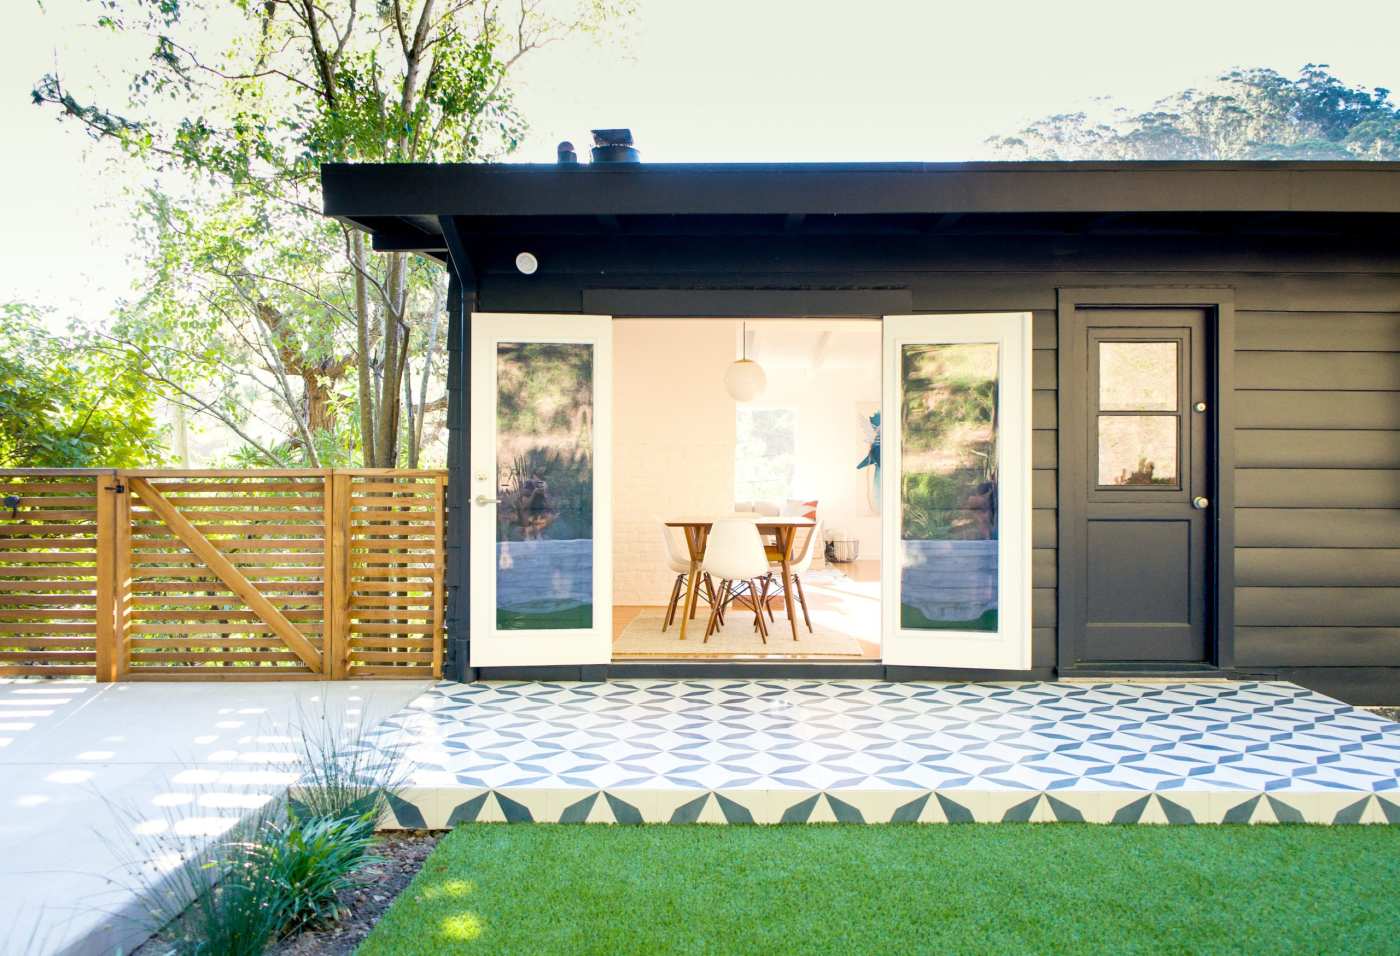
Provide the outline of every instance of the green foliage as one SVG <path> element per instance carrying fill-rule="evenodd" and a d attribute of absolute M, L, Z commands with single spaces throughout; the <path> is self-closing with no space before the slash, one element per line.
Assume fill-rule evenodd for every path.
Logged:
<path fill-rule="evenodd" d="M 6 346 L 0 353 L 0 465 L 7 467 L 126 467 L 162 464 L 164 431 L 156 416 L 156 394 L 136 367 L 122 357 L 104 350 L 95 337 L 77 330 L 63 336 L 52 331 L 39 310 L 22 304 L 0 305 L 0 338 Z"/>
<path fill-rule="evenodd" d="M 888 953 L 1216 953 L 1220 952 L 1391 953 L 1400 919 L 1400 827 L 1214 826 L 1054 824 L 710 826 L 466 825 L 445 837 L 358 950 L 359 956 L 433 956 L 446 953 L 849 954 Z"/>
<path fill-rule="evenodd" d="M 986 487 L 996 481 L 997 377 L 997 347 L 984 344 L 904 345 L 901 360 L 903 395 L 901 445 L 902 540 L 984 539 L 992 529 L 974 520 L 973 511 L 979 504 L 984 512 L 992 510 Z"/>
<path fill-rule="evenodd" d="M 227 840 L 219 845 L 202 870 L 185 877 L 193 900 L 187 910 L 174 915 L 178 922 L 167 939 L 174 951 L 181 956 L 260 956 L 277 933 L 282 911 L 283 890 L 262 865 L 258 838 L 263 828 L 263 824 L 252 829 L 245 838 Z"/>
<path fill-rule="evenodd" d="M 363 238 L 321 216 L 320 166 L 329 162 L 466 162 L 497 159 L 517 148 L 526 126 L 514 104 L 509 74 L 520 59 L 564 35 L 591 32 L 629 11 L 628 0 L 559 0 L 439 4 L 426 0 L 383 2 L 262 3 L 245 0 L 99 0 L 99 26 L 150 43 L 149 56 L 132 61 L 130 85 L 111 84 L 101 103 L 67 87 L 58 69 L 37 80 L 32 98 L 118 148 L 116 157 L 163 181 L 136 206 L 148 255 L 140 300 L 123 310 L 115 339 L 167 397 L 231 429 L 243 443 L 242 456 L 263 465 L 334 465 L 348 460 L 379 467 L 418 463 L 423 444 L 438 430 L 418 426 L 427 409 L 442 422 L 446 401 L 428 395 L 424 382 L 442 382 L 442 360 L 429 345 L 443 307 L 441 266 L 403 253 L 365 255 Z"/>
<path fill-rule="evenodd" d="M 189 861 L 191 846 L 175 816 L 151 838 L 144 810 L 114 809 L 122 826 L 112 850 L 144 882 L 135 889 L 149 911 L 152 929 L 179 956 L 259 956 L 275 940 L 337 915 L 337 894 L 356 884 L 356 873 L 372 862 L 373 831 L 390 798 L 403 786 L 404 774 L 401 749 L 377 745 L 364 718 L 347 725 L 334 722 L 325 708 L 314 716 L 300 711 L 288 748 L 300 775 L 286 800 L 274 800 L 240 822 L 232 831 L 212 841 L 197 858 Z M 185 866 L 169 866 L 176 859 L 189 860 Z"/>
<path fill-rule="evenodd" d="M 1130 113 L 1118 108 L 1109 119 L 1097 119 L 1084 112 L 1054 115 L 1040 120 L 1017 133 L 987 140 L 994 150 L 1007 158 L 1049 160 L 1400 160 L 1400 112 L 1385 89 L 1350 86 L 1331 73 L 1325 64 L 1309 64 L 1293 79 L 1266 68 L 1236 69 L 1221 75 L 1209 89 L 1188 89 L 1168 96 L 1143 113 Z"/>
<path fill-rule="evenodd" d="M 377 822 L 390 796 L 403 787 L 405 779 L 404 765 L 398 748 L 377 746 L 371 739 L 369 727 L 363 719 L 348 727 L 336 727 L 324 710 L 315 716 L 300 712 L 298 718 L 299 733 L 294 739 L 294 752 L 301 775 L 289 799 L 290 814 L 297 819 L 317 818 L 338 819 L 361 817 Z"/>
<path fill-rule="evenodd" d="M 339 913 L 337 894 L 354 885 L 355 873 L 373 859 L 370 853 L 376 816 L 357 815 L 343 818 L 311 817 L 284 824 L 269 821 L 258 834 L 253 852 L 258 879 L 279 887 L 272 903 L 276 916 L 274 929 L 281 935 L 328 921 Z"/>

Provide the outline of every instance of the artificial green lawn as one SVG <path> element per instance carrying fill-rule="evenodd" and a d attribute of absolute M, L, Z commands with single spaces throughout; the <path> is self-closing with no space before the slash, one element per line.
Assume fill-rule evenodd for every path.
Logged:
<path fill-rule="evenodd" d="M 1400 826 L 1112 826 L 1061 824 L 923 825 L 647 826 L 482 824 L 462 826 L 446 837 L 359 950 L 360 956 L 454 953 L 857 953 L 1085 951 L 1144 952 L 1400 952 Z"/>

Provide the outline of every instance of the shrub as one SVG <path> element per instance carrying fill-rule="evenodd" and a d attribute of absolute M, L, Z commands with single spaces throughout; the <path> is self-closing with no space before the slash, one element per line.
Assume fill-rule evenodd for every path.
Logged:
<path fill-rule="evenodd" d="M 285 936 L 307 926 L 326 922 L 338 915 L 337 894 L 352 885 L 355 873 L 374 859 L 371 853 L 374 818 L 364 815 L 338 819 L 311 817 L 288 825 L 269 821 L 262 829 L 254 855 L 261 877 L 278 887 L 276 931 Z"/>
<path fill-rule="evenodd" d="M 300 713 L 291 741 L 300 773 L 285 801 L 273 800 L 193 858 L 174 818 L 152 839 L 141 835 L 145 824 L 138 813 L 116 809 L 125 831 L 113 845 L 142 883 L 138 891 L 166 944 L 179 956 L 256 956 L 274 940 L 337 916 L 337 893 L 353 884 L 356 872 L 372 861 L 373 832 L 390 795 L 403 785 L 403 773 L 397 749 L 377 747 L 364 720 L 341 728 L 324 711 L 311 718 Z M 135 859 L 126 849 L 144 846 Z"/>

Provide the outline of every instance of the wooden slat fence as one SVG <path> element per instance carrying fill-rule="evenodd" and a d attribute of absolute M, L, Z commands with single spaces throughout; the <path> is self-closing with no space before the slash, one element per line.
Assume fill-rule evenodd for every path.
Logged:
<path fill-rule="evenodd" d="M 388 470 L 175 470 L 41 471 L 0 471 L 0 676 L 95 676 L 98 680 L 279 679 L 336 679 L 440 676 L 442 655 L 445 472 Z"/>
<path fill-rule="evenodd" d="M 98 548 L 99 503 L 104 485 L 114 482 L 113 471 L 23 471 L 0 474 L 0 675 L 96 676 L 98 669 L 98 610 L 104 589 L 99 587 Z"/>

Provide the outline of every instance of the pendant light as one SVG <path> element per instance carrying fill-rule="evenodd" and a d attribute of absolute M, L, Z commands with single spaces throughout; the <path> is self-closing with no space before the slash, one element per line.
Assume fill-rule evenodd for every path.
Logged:
<path fill-rule="evenodd" d="M 747 330 L 745 322 L 742 327 L 742 358 L 729 366 L 724 375 L 724 384 L 727 391 L 736 402 L 744 403 L 751 401 L 763 392 L 766 386 L 766 374 L 759 364 L 747 358 Z"/>

